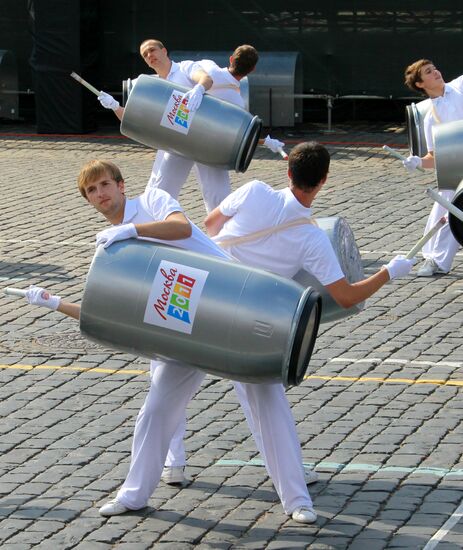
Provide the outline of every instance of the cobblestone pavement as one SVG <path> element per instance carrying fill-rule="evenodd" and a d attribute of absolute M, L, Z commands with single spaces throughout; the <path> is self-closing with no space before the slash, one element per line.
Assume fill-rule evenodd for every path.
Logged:
<path fill-rule="evenodd" d="M 305 463 L 313 465 L 322 479 L 310 488 L 319 519 L 310 527 L 295 523 L 285 515 L 253 445 L 229 381 L 208 377 L 189 408 L 187 483 L 179 489 L 160 484 L 146 509 L 109 519 L 100 517 L 97 508 L 115 494 L 127 472 L 134 421 L 148 388 L 148 361 L 100 347 L 81 338 L 77 323 L 54 312 L 26 305 L 22 299 L 0 296 L 0 451 L 0 538 L 2 550 L 51 549 L 229 549 L 343 549 L 424 548 L 455 549 L 463 547 L 463 522 L 458 523 L 463 493 L 462 424 L 463 347 L 460 333 L 463 316 L 462 253 L 458 254 L 451 274 L 428 279 L 412 276 L 387 284 L 355 317 L 322 326 L 305 382 L 287 391 L 298 427 Z M 143 191 L 154 152 L 118 136 L 57 137 L 28 135 L 23 127 L 1 134 L 0 151 L 1 220 L 0 243 L 0 280 L 3 286 L 25 287 L 33 281 L 71 300 L 79 300 L 94 249 L 94 234 L 106 225 L 86 204 L 76 190 L 76 176 L 82 163 L 97 156 L 113 160 L 121 166 L 131 195 Z M 287 134 L 287 140 L 314 139 L 327 143 L 333 157 L 329 181 L 316 202 L 316 215 L 345 215 L 354 231 L 367 273 L 372 273 L 399 252 L 408 251 L 421 235 L 431 204 L 424 191 L 433 181 L 433 174 L 409 176 L 398 161 L 383 154 L 382 143 L 406 146 L 403 128 L 343 128 L 336 135 L 313 132 Z M 279 188 L 286 184 L 286 163 L 260 147 L 247 173 L 231 175 L 235 186 L 257 177 Z M 182 193 L 181 201 L 192 220 L 201 224 L 205 211 L 193 175 Z"/>

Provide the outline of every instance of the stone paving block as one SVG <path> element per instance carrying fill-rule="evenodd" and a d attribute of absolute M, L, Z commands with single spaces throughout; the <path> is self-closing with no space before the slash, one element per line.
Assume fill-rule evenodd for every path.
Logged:
<path fill-rule="evenodd" d="M 345 549 L 349 548 L 350 543 L 350 539 L 346 538 L 338 537 L 317 537 L 315 542 L 311 543 L 307 548 L 311 550 L 338 550 Z"/>
<path fill-rule="evenodd" d="M 366 537 L 359 537 L 354 538 L 349 544 L 349 550 L 366 550 L 364 549 L 373 550 L 382 550 L 387 548 L 387 542 L 383 540 L 373 539 Z"/>
<path fill-rule="evenodd" d="M 279 536 L 274 540 L 270 541 L 266 547 L 269 550 L 301 549 L 306 547 L 315 541 L 314 537 L 310 537 L 306 535 L 302 535 L 298 536 Z"/>
<path fill-rule="evenodd" d="M 428 539 L 425 535 L 421 537 L 419 534 L 413 535 L 401 535 L 397 534 L 388 542 L 388 548 L 402 548 L 406 549 L 415 548 L 423 548 L 426 543 Z"/>

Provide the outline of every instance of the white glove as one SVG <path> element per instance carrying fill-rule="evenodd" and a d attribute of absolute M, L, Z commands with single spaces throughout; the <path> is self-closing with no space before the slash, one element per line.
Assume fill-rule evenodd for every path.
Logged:
<path fill-rule="evenodd" d="M 196 84 L 192 89 L 186 92 L 183 99 L 187 101 L 187 108 L 192 112 L 196 111 L 199 107 L 202 101 L 205 90 L 204 86 L 200 84 Z"/>
<path fill-rule="evenodd" d="M 138 236 L 134 223 L 122 224 L 124 225 L 115 226 L 100 232 L 96 235 L 96 246 L 97 248 L 101 243 L 105 249 L 108 247 L 114 242 L 127 239 L 134 238 Z"/>
<path fill-rule="evenodd" d="M 57 309 L 60 303 L 61 297 L 51 294 L 43 288 L 36 286 L 30 285 L 27 291 L 25 297 L 28 303 L 32 305 L 36 305 L 46 307 L 53 310 Z"/>
<path fill-rule="evenodd" d="M 279 153 L 281 149 L 283 149 L 284 145 L 286 145 L 282 142 L 276 139 L 272 139 L 268 134 L 264 141 L 263 145 L 269 149 L 274 153 Z"/>
<path fill-rule="evenodd" d="M 407 171 L 411 173 L 412 172 L 422 167 L 422 159 L 418 156 L 411 155 L 404 160 L 403 159 L 403 164 Z"/>
<path fill-rule="evenodd" d="M 391 280 L 399 277 L 403 277 L 409 274 L 413 266 L 416 262 L 416 258 L 408 259 L 403 255 L 397 255 L 387 264 L 384 267 L 388 272 Z"/>
<path fill-rule="evenodd" d="M 119 102 L 113 97 L 109 94 L 105 92 L 101 91 L 99 97 L 98 95 L 98 99 L 103 107 L 107 109 L 117 110 L 120 106 Z"/>

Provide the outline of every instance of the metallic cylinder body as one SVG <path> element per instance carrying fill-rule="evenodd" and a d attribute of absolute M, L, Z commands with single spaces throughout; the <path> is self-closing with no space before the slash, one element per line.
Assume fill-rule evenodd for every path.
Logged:
<path fill-rule="evenodd" d="M 250 92 L 249 81 L 247 76 L 240 79 L 240 94 L 242 99 L 244 103 L 244 109 L 249 112 Z M 123 106 L 125 106 L 132 89 L 136 82 L 136 79 L 130 79 L 130 78 L 122 81 L 122 102 Z"/>
<path fill-rule="evenodd" d="M 460 120 L 446 123 L 438 124 L 433 127 L 434 153 L 436 174 L 439 190 L 456 190 L 460 183 L 463 177 L 463 120 Z"/>
<path fill-rule="evenodd" d="M 257 145 L 262 124 L 259 118 L 252 115 L 239 107 L 206 94 L 197 111 L 192 114 L 181 107 L 181 96 L 189 89 L 166 80 L 146 75 L 140 75 L 132 88 L 127 100 L 121 124 L 121 133 L 134 140 L 154 148 L 166 150 L 189 158 L 200 163 L 238 172 L 244 172 L 249 165 Z"/>
<path fill-rule="evenodd" d="M 140 240 L 128 240 L 115 243 L 106 249 L 99 247 L 92 262 L 88 275 L 81 308 L 80 327 L 84 335 L 104 345 L 151 358 L 156 355 L 177 359 L 217 376 L 247 382 L 281 382 L 287 385 L 300 383 L 307 368 L 316 338 L 320 315 L 320 299 L 318 293 L 282 277 L 234 263 L 172 247 Z"/>
<path fill-rule="evenodd" d="M 424 129 L 424 119 L 431 106 L 431 101 L 429 98 L 422 101 L 406 106 L 406 121 L 409 149 L 411 154 L 423 157 L 428 153 Z"/>
<path fill-rule="evenodd" d="M 364 279 L 364 273 L 360 254 L 355 242 L 353 233 L 347 221 L 341 217 L 316 218 L 317 225 L 326 232 L 329 238 L 341 267 L 344 274 L 349 283 L 353 283 Z M 325 288 L 312 274 L 302 269 L 292 278 L 304 286 L 313 288 L 320 293 L 322 300 L 322 310 L 321 323 L 330 322 L 353 315 L 363 310 L 365 303 L 363 302 L 347 309 L 338 305 Z"/>

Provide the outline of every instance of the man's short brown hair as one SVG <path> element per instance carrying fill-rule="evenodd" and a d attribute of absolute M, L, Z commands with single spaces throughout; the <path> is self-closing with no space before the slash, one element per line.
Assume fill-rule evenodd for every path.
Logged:
<path fill-rule="evenodd" d="M 153 43 L 160 49 L 166 49 L 163 43 L 160 41 L 156 39 L 146 39 L 140 44 L 139 49 L 141 51 L 142 46 L 146 45 L 148 43 Z"/>
<path fill-rule="evenodd" d="M 421 71 L 424 66 L 429 65 L 433 65 L 433 62 L 427 59 L 421 59 L 417 61 L 406 67 L 404 74 L 405 80 L 405 85 L 410 89 L 417 92 L 424 93 L 423 89 L 415 85 L 418 82 L 422 82 Z"/>
<path fill-rule="evenodd" d="M 82 167 L 78 177 L 77 184 L 80 192 L 83 197 L 86 198 L 86 186 L 100 177 L 105 174 L 107 174 L 117 182 L 123 181 L 122 175 L 118 167 L 113 162 L 102 160 L 91 160 Z"/>
<path fill-rule="evenodd" d="M 288 167 L 292 184 L 296 187 L 304 191 L 309 192 L 325 179 L 328 173 L 330 162 L 330 154 L 324 146 L 314 141 L 297 144 L 291 151 L 288 160 Z"/>
<path fill-rule="evenodd" d="M 235 76 L 243 77 L 250 73 L 255 67 L 259 58 L 257 50 L 252 45 L 242 45 L 237 47 L 233 53 L 230 65 L 230 73 Z"/>

